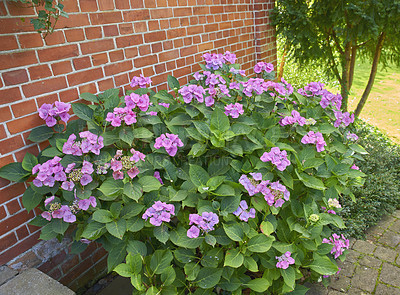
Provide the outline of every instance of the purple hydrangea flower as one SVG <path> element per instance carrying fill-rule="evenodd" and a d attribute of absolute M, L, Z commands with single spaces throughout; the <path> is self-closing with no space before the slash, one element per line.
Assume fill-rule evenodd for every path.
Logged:
<path fill-rule="evenodd" d="M 203 212 L 202 215 L 194 214 L 189 214 L 189 225 L 195 224 L 188 230 L 187 235 L 190 238 L 195 238 L 199 236 L 200 230 L 204 232 L 209 232 L 213 230 L 214 230 L 214 226 L 219 223 L 219 220 L 218 215 L 212 212 Z M 198 230 L 197 230 L 193 227 L 197 227 Z"/>
<path fill-rule="evenodd" d="M 256 190 L 255 181 L 248 178 L 247 175 L 243 174 L 239 179 L 239 183 L 241 183 L 247 191 L 250 196 L 251 196 L 255 195 L 258 191 Z"/>
<path fill-rule="evenodd" d="M 235 54 L 233 53 L 229 53 L 231 52 L 227 51 L 223 54 L 225 55 L 223 56 L 225 60 L 231 64 L 233 64 L 236 62 L 236 58 L 237 59 Z"/>
<path fill-rule="evenodd" d="M 295 261 L 291 256 L 291 252 L 287 251 L 287 252 L 283 254 L 284 255 L 278 257 L 278 256 L 275 257 L 278 261 L 276 265 L 277 268 L 287 269 L 289 266 L 290 265 L 295 263 Z"/>
<path fill-rule="evenodd" d="M 80 209 L 85 211 L 88 210 L 88 209 L 90 205 L 94 208 L 97 206 L 97 202 L 95 197 L 93 196 L 91 196 L 87 199 L 79 200 L 78 203 L 79 210 Z"/>
<path fill-rule="evenodd" d="M 334 245 L 333 248 L 330 253 L 333 254 L 334 254 L 334 258 L 337 259 L 342 253 L 343 255 L 344 250 L 349 248 L 349 240 L 345 238 L 343 234 L 340 236 L 334 233 L 329 239 L 324 238 L 322 241 L 322 243 L 326 243 Z"/>
<path fill-rule="evenodd" d="M 200 72 L 196 72 L 193 74 L 193 78 L 194 77 L 196 81 L 199 81 L 203 79 L 204 77 L 205 76 L 199 73 Z"/>
<path fill-rule="evenodd" d="M 206 53 L 202 55 L 206 63 L 206 68 L 210 69 L 217 70 L 222 67 L 225 62 L 224 56 L 222 54 L 218 54 L 212 53 L 214 54 Z"/>
<path fill-rule="evenodd" d="M 164 106 L 162 107 L 169 108 L 170 106 L 170 104 L 168 103 L 159 103 L 159 105 Z"/>
<path fill-rule="evenodd" d="M 263 71 L 268 72 L 266 73 L 271 73 L 274 69 L 274 68 L 273 64 L 269 63 L 262 62 L 258 62 L 255 66 L 254 68 L 254 72 L 258 74 L 262 72 Z"/>
<path fill-rule="evenodd" d="M 234 104 L 230 104 L 226 106 L 225 107 L 225 112 L 224 112 L 227 116 L 231 116 L 233 118 L 237 118 L 244 113 L 243 107 L 240 103 L 236 103 Z"/>
<path fill-rule="evenodd" d="M 148 208 L 142 216 L 142 218 L 146 220 L 150 217 L 150 223 L 155 226 L 159 226 L 164 222 L 170 222 L 171 216 L 175 214 L 174 212 L 175 208 L 174 205 L 165 203 L 160 201 L 156 201 L 152 206 L 152 207 Z"/>
<path fill-rule="evenodd" d="M 42 164 L 38 164 L 34 166 L 32 170 L 32 174 L 37 174 L 36 178 L 33 180 L 33 184 L 37 187 L 48 186 L 53 187 L 56 181 L 66 181 L 67 177 L 64 171 L 64 167 L 60 164 L 61 158 L 57 157 L 52 158 L 54 159 L 49 160 Z"/>
<path fill-rule="evenodd" d="M 161 178 L 160 173 L 159 171 L 155 171 L 153 176 L 161 183 L 162 186 L 163 184 L 163 182 Z"/>
<path fill-rule="evenodd" d="M 246 70 L 238 70 L 234 68 L 232 68 L 231 67 L 230 72 L 236 75 L 246 76 L 245 71 Z"/>
<path fill-rule="evenodd" d="M 354 113 L 350 115 L 350 113 L 346 112 L 342 113 L 339 109 L 339 111 L 334 111 L 335 117 L 336 117 L 336 121 L 334 123 L 334 127 L 338 128 L 339 127 L 346 127 L 352 123 L 354 122 L 355 117 Z"/>
<path fill-rule="evenodd" d="M 140 77 L 134 76 L 130 84 L 131 87 L 139 86 L 141 88 L 146 88 L 146 85 L 150 85 L 151 83 L 152 82 L 150 78 L 146 77 L 144 77 L 141 73 Z"/>
<path fill-rule="evenodd" d="M 216 85 L 222 84 L 226 84 L 226 82 L 222 76 L 217 74 L 214 74 L 208 71 L 205 71 L 203 72 L 207 77 L 205 81 L 205 84 L 209 86 L 211 88 L 215 88 Z"/>
<path fill-rule="evenodd" d="M 136 113 L 127 107 L 123 108 L 114 108 L 113 112 L 109 112 L 107 115 L 106 120 L 107 122 L 111 122 L 112 127 L 117 127 L 121 126 L 123 120 L 126 124 L 127 125 L 131 125 L 136 122 Z"/>
<path fill-rule="evenodd" d="M 267 202 L 269 206 L 273 206 L 277 208 L 282 207 L 282 206 L 285 202 L 289 200 L 290 194 L 290 193 L 287 188 L 278 181 L 271 183 L 268 181 L 261 181 L 257 186 L 256 188 L 257 192 L 261 192 L 264 196 L 264 198 Z"/>
<path fill-rule="evenodd" d="M 346 133 L 346 138 L 352 141 L 356 141 L 358 140 L 358 136 L 356 134 L 349 132 Z"/>
<path fill-rule="evenodd" d="M 39 109 L 39 116 L 44 120 L 45 120 L 47 127 L 51 127 L 55 126 L 57 122 L 57 118 L 61 120 L 66 123 L 67 123 L 70 118 L 70 116 L 68 112 L 71 108 L 70 104 L 57 101 L 53 104 L 43 104 Z"/>
<path fill-rule="evenodd" d="M 323 137 L 322 133 L 318 132 L 310 131 L 302 138 L 301 143 L 306 144 L 315 144 L 317 149 L 317 152 L 320 152 L 325 150 L 324 146 L 326 146 L 326 143 Z"/>
<path fill-rule="evenodd" d="M 104 147 L 103 140 L 103 136 L 98 136 L 88 131 L 84 131 L 79 133 L 79 135 L 82 140 L 81 142 L 76 141 L 76 134 L 71 134 L 68 139 L 63 146 L 63 153 L 67 154 L 71 154 L 76 156 L 80 156 L 87 153 L 91 152 L 97 155 L 101 154 L 100 153 L 100 149 Z"/>
<path fill-rule="evenodd" d="M 247 211 L 248 207 L 247 202 L 244 200 L 242 200 L 237 210 L 232 213 L 237 216 L 238 216 L 240 220 L 247 222 L 249 218 L 255 218 L 255 214 L 256 212 L 254 208 L 249 208 L 251 209 Z"/>
<path fill-rule="evenodd" d="M 351 166 L 351 169 L 358 170 L 360 170 L 360 168 L 354 164 Z"/>
<path fill-rule="evenodd" d="M 307 122 L 305 118 L 300 115 L 300 113 L 295 110 L 294 109 L 291 113 L 292 116 L 287 116 L 282 119 L 279 123 L 281 126 L 290 125 L 297 123 L 301 126 L 305 125 L 306 123 Z"/>
<path fill-rule="evenodd" d="M 190 238 L 196 238 L 198 237 L 200 233 L 200 229 L 196 226 L 194 225 L 193 224 L 187 232 L 187 236 Z"/>
<path fill-rule="evenodd" d="M 260 95 L 269 88 L 266 86 L 266 82 L 262 79 L 258 78 L 252 78 L 245 82 L 240 82 L 243 86 L 244 87 L 243 92 L 246 96 L 251 97 L 253 94 L 254 91 L 256 95 Z"/>
<path fill-rule="evenodd" d="M 147 94 L 139 95 L 135 93 L 131 93 L 130 95 L 126 96 L 125 95 L 125 100 L 126 108 L 124 108 L 132 111 L 132 110 L 137 107 L 142 111 L 145 112 L 147 111 L 150 105 L 150 102 L 149 97 Z"/>
<path fill-rule="evenodd" d="M 269 162 L 269 161 L 276 166 L 278 170 L 283 171 L 291 164 L 290 162 L 287 158 L 287 153 L 286 151 L 282 151 L 277 147 L 273 147 L 270 152 L 264 152 L 260 159 L 264 162 Z"/>
<path fill-rule="evenodd" d="M 179 147 L 183 147 L 183 142 L 179 139 L 178 135 L 166 133 L 167 134 L 161 134 L 161 136 L 156 139 L 154 146 L 154 148 L 159 149 L 163 146 L 167 152 L 170 156 L 175 156 Z"/>
<path fill-rule="evenodd" d="M 182 87 L 178 92 L 182 95 L 183 98 L 185 103 L 191 103 L 192 99 L 195 98 L 196 98 L 198 102 L 202 103 L 204 100 L 205 89 L 201 86 L 195 85 L 192 84 L 192 85 Z"/>

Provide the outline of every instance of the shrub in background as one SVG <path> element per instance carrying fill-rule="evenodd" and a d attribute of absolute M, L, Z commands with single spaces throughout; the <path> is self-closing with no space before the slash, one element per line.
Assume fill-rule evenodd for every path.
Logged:
<path fill-rule="evenodd" d="M 39 113 L 48 125 L 35 128 L 28 138 L 35 142 L 49 141 L 50 145 L 36 157 L 27 153 L 22 163 L 12 163 L 0 169 L 0 176 L 13 181 L 32 180 L 23 197 L 23 204 L 29 211 L 38 206 L 44 212 L 31 223 L 42 227 L 41 239 L 63 238 L 68 228 L 74 231 L 73 252 L 83 250 L 87 243 L 97 240 L 108 252 L 108 269 L 130 278 L 137 294 L 174 294 L 183 293 L 206 294 L 241 294 L 244 288 L 256 293 L 282 294 L 292 292 L 303 295 L 308 290 L 298 282 L 321 279 L 338 271 L 335 259 L 344 257 L 343 252 L 349 245 L 345 237 L 335 234 L 329 226 L 344 227 L 343 220 L 335 213 L 341 210 L 340 198 L 346 194 L 353 198 L 350 187 L 362 185 L 364 173 L 354 169 L 354 160 L 367 153 L 345 130 L 355 118 L 340 111 L 341 97 L 323 89 L 322 84 L 314 82 L 297 91 L 287 82 L 278 83 L 266 80 L 273 78 L 272 64 L 258 63 L 254 70 L 261 78 L 248 78 L 235 62 L 236 56 L 227 52 L 223 54 L 203 54 L 206 62 L 190 84 L 181 87 L 176 79 L 169 75 L 168 82 L 173 94 L 163 91 L 156 93 L 146 87 L 152 81 L 144 77 L 135 77 L 130 86 L 138 88 L 119 98 L 119 89 L 110 89 L 99 95 L 85 93 L 80 96 L 91 104 L 73 103 L 72 110 L 79 119 L 67 123 L 65 129 L 61 121 L 68 122 L 69 105 L 61 103 L 42 106 Z"/>

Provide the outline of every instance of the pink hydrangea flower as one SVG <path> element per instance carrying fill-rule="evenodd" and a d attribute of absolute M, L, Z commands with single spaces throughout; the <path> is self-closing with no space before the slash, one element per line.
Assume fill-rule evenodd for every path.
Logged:
<path fill-rule="evenodd" d="M 266 73 L 271 73 L 274 69 L 274 68 L 273 64 L 269 63 L 262 62 L 258 62 L 255 66 L 254 68 L 254 72 L 258 74 L 262 72 L 263 71 L 268 72 Z"/>
<path fill-rule="evenodd" d="M 306 144 L 315 144 L 317 149 L 317 152 L 321 152 L 325 150 L 326 143 L 323 137 L 322 133 L 318 132 L 310 131 L 301 139 L 301 143 Z"/>
<path fill-rule="evenodd" d="M 145 77 L 141 74 L 139 77 L 135 76 L 133 77 L 131 82 L 130 85 L 132 87 L 139 86 L 141 88 L 146 88 L 146 85 L 150 85 L 152 81 L 151 80 L 150 78 L 146 77 Z"/>
<path fill-rule="evenodd" d="M 159 226 L 164 222 L 170 222 L 171 218 L 175 213 L 174 212 L 175 208 L 174 205 L 165 203 L 160 201 L 156 201 L 152 206 L 152 207 L 148 208 L 142 216 L 142 218 L 146 220 L 150 217 L 150 223 L 155 226 Z"/>
<path fill-rule="evenodd" d="M 275 257 L 278 261 L 276 265 L 277 268 L 287 269 L 289 266 L 290 265 L 295 263 L 295 261 L 291 256 L 291 252 L 288 251 L 281 256 L 277 256 Z"/>
<path fill-rule="evenodd" d="M 244 113 L 243 107 L 240 103 L 236 103 L 234 104 L 230 104 L 226 106 L 225 107 L 225 115 L 230 116 L 233 118 L 237 118 Z"/>
<path fill-rule="evenodd" d="M 254 208 L 250 208 L 247 212 L 248 207 L 247 202 L 244 200 L 242 200 L 237 210 L 234 211 L 233 214 L 239 217 L 240 220 L 247 222 L 249 218 L 255 218 L 255 216 L 256 212 Z"/>
<path fill-rule="evenodd" d="M 282 119 L 279 123 L 282 126 L 295 124 L 296 123 L 302 126 L 306 124 L 306 119 L 300 115 L 300 113 L 295 110 L 294 109 L 291 113 L 292 116 L 287 116 Z"/>
<path fill-rule="evenodd" d="M 182 95 L 183 98 L 185 103 L 191 103 L 192 99 L 195 98 L 196 98 L 197 101 L 201 103 L 204 101 L 204 97 L 205 91 L 203 87 L 201 86 L 196 85 L 192 84 L 192 85 L 182 87 L 178 92 Z"/>
<path fill-rule="evenodd" d="M 71 108 L 70 104 L 57 101 L 53 104 L 43 104 L 39 109 L 39 115 L 44 121 L 45 119 L 46 124 L 48 127 L 52 127 L 56 125 L 57 123 L 57 119 L 59 119 L 66 123 L 67 123 L 70 118 L 70 116 L 68 112 Z"/>
<path fill-rule="evenodd" d="M 163 146 L 167 152 L 170 156 L 175 156 L 179 147 L 183 147 L 183 142 L 179 139 L 178 135 L 166 133 L 167 134 L 161 134 L 161 136 L 156 139 L 154 146 L 154 148 L 159 149 Z"/>
<path fill-rule="evenodd" d="M 85 211 L 88 210 L 88 209 L 90 205 L 94 208 L 97 206 L 97 202 L 95 197 L 93 196 L 91 196 L 87 199 L 79 200 L 78 203 L 79 210 L 80 209 Z"/>
<path fill-rule="evenodd" d="M 197 214 L 189 214 L 189 225 L 195 224 L 187 231 L 187 236 L 190 238 L 196 238 L 199 236 L 200 230 L 204 232 L 209 232 L 213 230 L 214 230 L 214 226 L 219 223 L 219 220 L 218 215 L 212 212 L 203 212 L 201 215 Z"/>
<path fill-rule="evenodd" d="M 281 151 L 278 147 L 274 147 L 272 148 L 271 148 L 270 152 L 264 152 L 260 159 L 264 162 L 270 162 L 276 166 L 278 170 L 283 171 L 291 164 L 289 160 L 287 158 L 287 152 L 285 151 Z"/>
<path fill-rule="evenodd" d="M 326 243 L 334 245 L 330 253 L 333 254 L 334 254 L 334 258 L 336 259 L 341 255 L 343 254 L 344 250 L 348 249 L 350 245 L 348 239 L 345 239 L 344 235 L 343 234 L 340 236 L 334 233 L 329 239 L 324 238 L 322 241 L 322 243 Z"/>

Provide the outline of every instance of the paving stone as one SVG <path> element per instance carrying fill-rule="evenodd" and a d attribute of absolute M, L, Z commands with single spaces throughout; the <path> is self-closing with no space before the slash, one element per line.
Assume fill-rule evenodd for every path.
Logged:
<path fill-rule="evenodd" d="M 368 267 L 362 266 L 358 266 L 356 269 L 355 274 L 352 279 L 351 282 L 352 287 L 358 288 L 366 291 L 371 292 L 374 290 L 376 281 L 378 276 L 378 271 Z M 356 293 L 354 294 L 358 294 L 360 293 Z"/>
<path fill-rule="evenodd" d="M 349 277 L 353 276 L 354 271 L 355 267 L 355 263 L 348 260 L 348 256 L 346 256 L 346 260 L 343 262 L 339 260 L 337 261 L 338 267 L 340 267 L 341 268 L 340 273 L 340 275 L 348 276 Z"/>
<path fill-rule="evenodd" d="M 358 260 L 359 264 L 361 265 L 370 267 L 378 269 L 381 266 L 382 262 L 382 261 L 374 257 L 373 257 L 366 255 L 365 256 Z"/>
<path fill-rule="evenodd" d="M 338 290 L 336 291 L 346 292 L 349 287 L 350 287 L 351 279 L 347 277 L 338 275 L 340 276 L 336 277 L 333 277 L 331 281 L 330 287 L 333 289 Z"/>
<path fill-rule="evenodd" d="M 364 291 L 361 290 L 357 288 L 353 288 L 353 287 L 349 289 L 346 294 L 349 295 L 364 295 L 371 294 L 371 293 Z"/>
<path fill-rule="evenodd" d="M 353 249 L 358 251 L 362 253 L 369 254 L 373 252 L 376 247 L 372 242 L 364 241 L 360 240 L 357 240 L 353 246 Z"/>
<path fill-rule="evenodd" d="M 397 220 L 395 217 L 388 215 L 390 216 L 385 216 L 381 219 L 377 225 L 385 229 L 389 227 L 393 222 Z"/>
<path fill-rule="evenodd" d="M 400 255 L 399 255 L 396 261 L 396 264 L 400 265 Z M 399 245 L 399 247 L 400 247 L 400 246 Z"/>
<path fill-rule="evenodd" d="M 383 246 L 378 246 L 373 255 L 382 260 L 384 260 L 390 262 L 395 262 L 396 256 L 397 256 L 397 252 L 389 248 L 381 247 Z"/>
<path fill-rule="evenodd" d="M 5 266 L 1 266 L 0 269 L 0 285 L 4 284 L 7 281 L 13 277 L 18 274 L 18 272 L 9 268 L 10 267 Z"/>
<path fill-rule="evenodd" d="M 355 251 L 349 250 L 346 256 L 346 261 L 351 262 L 356 262 L 361 254 Z"/>
<path fill-rule="evenodd" d="M 400 268 L 387 263 L 384 263 L 381 271 L 380 280 L 381 281 L 388 284 L 393 286 L 400 287 Z"/>
<path fill-rule="evenodd" d="M 399 289 L 392 287 L 381 284 L 379 284 L 376 289 L 375 295 L 400 295 L 400 289 Z"/>
<path fill-rule="evenodd" d="M 393 223 L 389 229 L 394 232 L 400 233 L 400 219 L 399 219 Z"/>
<path fill-rule="evenodd" d="M 391 230 L 387 230 L 379 240 L 379 242 L 390 247 L 395 248 L 400 242 L 400 234 L 391 231 Z"/>
<path fill-rule="evenodd" d="M 400 210 L 396 210 L 392 215 L 395 217 L 400 219 Z"/>
<path fill-rule="evenodd" d="M 347 293 L 343 293 L 335 290 L 329 290 L 328 295 L 342 295 Z"/>

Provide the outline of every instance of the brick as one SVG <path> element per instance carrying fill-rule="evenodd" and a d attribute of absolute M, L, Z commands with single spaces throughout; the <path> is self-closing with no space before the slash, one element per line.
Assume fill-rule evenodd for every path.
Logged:
<path fill-rule="evenodd" d="M 174 17 L 182 17 L 192 15 L 192 8 L 188 7 L 182 7 L 178 8 L 174 8 L 173 13 Z"/>
<path fill-rule="evenodd" d="M 114 88 L 114 83 L 112 78 L 108 78 L 108 79 L 100 81 L 97 82 L 99 91 L 104 91 L 111 88 Z"/>
<path fill-rule="evenodd" d="M 172 29 L 167 31 L 167 35 L 168 39 L 179 38 L 177 37 L 182 37 L 186 36 L 186 29 L 184 28 L 178 28 L 176 29 Z"/>
<path fill-rule="evenodd" d="M 109 52 L 110 61 L 113 62 L 120 61 L 124 59 L 125 58 L 124 56 L 124 52 L 121 48 L 121 50 L 117 50 L 112 52 Z"/>
<path fill-rule="evenodd" d="M 127 61 L 116 63 L 111 64 L 104 67 L 105 75 L 107 76 L 111 76 L 122 72 L 131 71 L 132 69 L 132 62 L 131 60 L 127 60 Z"/>
<path fill-rule="evenodd" d="M 98 2 L 99 6 L 99 10 L 104 11 L 109 10 L 113 10 L 114 8 L 114 1 L 112 0 L 102 0 Z"/>
<path fill-rule="evenodd" d="M 0 206 L 0 220 L 2 220 L 7 217 L 7 213 L 5 209 L 5 206 Z M 0 247 L 1 249 L 1 244 Z"/>
<path fill-rule="evenodd" d="M 108 62 L 108 57 L 106 53 L 99 53 L 101 54 L 96 54 L 91 56 L 92 62 L 94 66 L 96 66 L 104 64 Z"/>
<path fill-rule="evenodd" d="M 97 1 L 91 0 L 79 0 L 79 4 L 82 12 L 93 12 L 98 11 Z"/>
<path fill-rule="evenodd" d="M 0 196 L 0 205 L 9 199 L 5 199 L 6 191 L 9 190 L 9 192 L 14 192 L 10 189 L 14 189 L 15 187 L 16 191 L 18 187 L 25 186 L 21 183 L 16 183 L 6 188 L 1 191 L 4 192 L 4 197 L 1 193 Z M 4 166 L 10 163 L 13 163 L 14 161 L 13 157 L 10 155 L 8 156 L 4 156 L 0 158 L 0 166 Z M 8 195 L 10 195 L 9 193 Z M 15 196 L 17 196 L 16 194 Z"/>
<path fill-rule="evenodd" d="M 9 69 L 16 67 L 24 66 L 37 63 L 37 59 L 35 53 L 32 51 L 26 51 L 22 52 L 5 54 L 0 55 L 0 70 Z"/>
<path fill-rule="evenodd" d="M 157 57 L 155 55 L 151 55 L 151 56 L 140 57 L 135 59 L 134 62 L 134 64 L 136 68 L 140 68 L 145 66 L 152 65 L 157 63 Z"/>
<path fill-rule="evenodd" d="M 83 29 L 71 29 L 69 30 L 65 30 L 64 33 L 68 42 L 74 42 L 81 41 L 85 39 L 85 35 Z"/>
<path fill-rule="evenodd" d="M 135 22 L 134 25 L 134 29 L 135 33 L 145 32 L 147 31 L 147 27 L 146 22 Z"/>
<path fill-rule="evenodd" d="M 0 2 L 0 16 L 5 16 L 7 15 L 7 11 L 5 6 L 5 2 Z"/>
<path fill-rule="evenodd" d="M 18 200 L 15 199 L 10 202 L 6 204 L 7 209 L 10 215 L 12 215 L 16 213 L 21 210 L 21 207 L 18 201 Z"/>
<path fill-rule="evenodd" d="M 40 233 L 38 232 L 34 234 L 16 244 L 11 248 L 1 254 L 0 255 L 0 265 L 4 264 L 8 262 L 22 253 L 26 251 L 32 247 L 39 242 L 38 237 L 39 239 Z"/>
<path fill-rule="evenodd" d="M 72 88 L 64 91 L 59 92 L 59 96 L 61 101 L 64 102 L 70 102 L 78 100 L 79 98 L 78 90 L 76 88 Z"/>
<path fill-rule="evenodd" d="M 137 47 L 131 47 L 133 48 L 128 48 L 124 49 L 126 58 L 133 58 L 137 56 L 138 56 L 138 51 Z"/>
<path fill-rule="evenodd" d="M 144 8 L 144 0 L 130 0 L 131 8 L 133 9 L 140 8 Z"/>
<path fill-rule="evenodd" d="M 85 43 L 80 44 L 82 52 L 82 54 L 87 54 L 94 53 L 111 50 L 112 49 L 114 49 L 114 45 L 113 41 L 108 39 L 104 39 L 104 40 L 93 41 Z"/>
<path fill-rule="evenodd" d="M 0 44 L 2 44 L 2 51 L 12 50 L 20 48 L 18 46 L 18 44 L 15 36 L 0 36 Z"/>
<path fill-rule="evenodd" d="M 130 9 L 130 1 L 128 0 L 115 0 L 115 4 L 116 8 L 121 10 L 124 9 Z"/>
<path fill-rule="evenodd" d="M 11 106 L 13 113 L 16 118 L 29 114 L 33 113 L 37 111 L 37 107 L 35 101 L 33 100 L 27 100 L 20 103 L 14 104 Z"/>
<path fill-rule="evenodd" d="M 102 30 L 100 26 L 96 27 L 91 27 L 85 28 L 86 39 L 87 38 L 89 40 L 102 38 L 103 37 Z"/>
<path fill-rule="evenodd" d="M 156 21 L 149 21 L 148 24 L 149 31 L 156 31 L 160 30 L 160 25 L 158 20 L 154 20 Z"/>
<path fill-rule="evenodd" d="M 130 81 L 129 82 L 129 77 L 127 73 L 123 73 L 125 74 L 122 74 L 114 76 L 115 84 L 116 88 L 117 87 L 128 84 Z"/>
<path fill-rule="evenodd" d="M 150 45 L 143 45 L 139 47 L 139 53 L 142 57 L 143 56 L 147 55 L 151 53 L 151 49 Z"/>
<path fill-rule="evenodd" d="M 132 34 L 133 32 L 133 28 L 132 23 L 121 23 L 123 24 L 119 24 L 119 31 L 121 35 Z"/>
<path fill-rule="evenodd" d="M 13 88 L 12 88 L 0 90 L 0 104 L 4 104 L 20 100 L 21 99 L 22 99 L 20 91 L 21 90 L 17 87 Z"/>
<path fill-rule="evenodd" d="M 134 9 L 136 10 L 125 11 L 123 12 L 123 16 L 124 22 L 133 22 L 150 19 L 150 14 L 148 9 L 144 9 L 142 10 Z"/>
<path fill-rule="evenodd" d="M 41 65 L 35 66 L 28 68 L 29 73 L 30 77 L 31 80 L 35 80 L 52 76 L 52 73 L 48 65 L 46 63 L 45 65 Z"/>
<path fill-rule="evenodd" d="M 72 28 L 89 26 L 90 24 L 88 14 L 81 13 L 79 14 L 69 14 L 69 18 L 65 18 L 61 17 L 57 23 L 56 29 L 57 28 Z"/>
<path fill-rule="evenodd" d="M 58 63 L 52 64 L 52 70 L 55 76 L 65 74 L 71 72 L 72 70 L 71 62 L 69 61 L 64 61 Z"/>
<path fill-rule="evenodd" d="M 61 251 L 60 253 L 54 256 L 44 263 L 38 267 L 38 269 L 45 273 L 48 273 L 55 268 L 56 268 L 64 261 L 65 261 L 66 256 L 67 256 L 65 251 Z"/>
<path fill-rule="evenodd" d="M 150 15 L 152 19 L 169 18 L 173 16 L 173 13 L 172 8 L 162 8 L 160 9 L 154 9 L 150 10 Z"/>
<path fill-rule="evenodd" d="M 60 60 L 73 57 L 80 55 L 79 54 L 78 46 L 76 44 L 72 44 L 70 45 L 66 45 L 40 50 L 38 52 L 40 62 L 47 62 L 51 61 Z"/>
<path fill-rule="evenodd" d="M 39 152 L 37 145 L 34 145 L 17 152 L 14 153 L 15 157 L 18 162 L 22 162 L 24 157 L 25 157 L 26 153 L 28 153 L 28 152 L 36 156 L 40 153 Z"/>
<path fill-rule="evenodd" d="M 82 274 L 86 272 L 91 266 L 92 263 L 91 263 L 90 259 L 86 259 L 78 264 L 67 273 L 59 282 L 65 285 L 68 285 Z"/>
<path fill-rule="evenodd" d="M 10 15 L 15 16 L 35 15 L 35 11 L 34 8 L 29 6 L 30 5 L 25 5 L 20 3 L 6 2 L 7 4 L 8 10 Z"/>
<path fill-rule="evenodd" d="M 73 86 L 81 84 L 102 78 L 103 77 L 103 73 L 101 69 L 97 68 L 98 69 L 92 69 L 76 73 L 71 74 L 67 76 L 68 81 L 70 86 Z"/>
<path fill-rule="evenodd" d="M 96 92 L 97 94 L 97 88 L 95 83 L 89 83 L 91 84 L 87 84 L 79 87 L 79 93 L 83 93 L 87 92 L 95 94 Z"/>
<path fill-rule="evenodd" d="M 25 69 L 19 69 L 21 70 L 16 70 L 7 72 L 2 74 L 3 79 L 6 86 L 21 84 L 27 82 L 29 79 L 27 73 Z"/>
<path fill-rule="evenodd" d="M 146 43 L 149 43 L 161 41 L 166 39 L 166 35 L 165 31 L 159 31 L 157 32 L 153 32 L 145 34 L 144 35 L 144 39 Z"/>
<path fill-rule="evenodd" d="M 91 61 L 90 57 L 86 56 L 87 57 L 78 58 L 73 60 L 74 69 L 78 71 L 79 70 L 91 67 Z"/>
<path fill-rule="evenodd" d="M 179 56 L 179 50 L 176 49 L 174 50 L 160 53 L 159 56 L 159 61 L 162 62 L 173 60 L 178 58 Z"/>
<path fill-rule="evenodd" d="M 74 0 L 63 0 L 63 3 L 62 3 L 67 9 L 68 13 L 75 12 L 79 12 L 79 8 L 78 1 Z"/>
<path fill-rule="evenodd" d="M 9 107 L 7 106 L 5 107 L 0 108 L 0 122 L 4 122 L 12 119 L 12 115 Z"/>
<path fill-rule="evenodd" d="M 0 239 L 0 251 L 3 251 L 10 247 L 17 242 L 17 240 L 16 236 L 14 232 L 13 232 Z"/>
<path fill-rule="evenodd" d="M 90 14 L 90 18 L 92 26 L 93 25 L 100 25 L 105 24 L 118 23 L 122 22 L 122 16 L 121 12 L 117 11 L 119 12 L 105 12 L 93 14 Z"/>
<path fill-rule="evenodd" d="M 57 78 L 53 78 L 45 80 L 39 81 L 24 85 L 22 87 L 23 92 L 26 97 L 30 97 L 55 91 L 62 89 L 67 87 L 66 81 L 64 77 L 55 77 Z"/>
<path fill-rule="evenodd" d="M 21 240 L 25 238 L 29 235 L 29 232 L 26 226 L 27 225 L 25 225 L 21 227 L 16 230 L 16 232 L 18 240 Z"/>
<path fill-rule="evenodd" d="M 187 47 L 180 49 L 180 56 L 182 57 L 190 55 L 197 53 L 197 47 L 196 45 L 194 46 Z"/>
<path fill-rule="evenodd" d="M 58 281 L 61 277 L 62 275 L 61 271 L 57 268 L 53 270 L 46 275 L 48 275 L 52 278 Z"/>
<path fill-rule="evenodd" d="M 124 48 L 136 45 L 140 45 L 143 43 L 143 39 L 141 35 L 127 35 L 129 36 L 125 36 L 116 38 L 117 49 L 118 48 Z"/>
<path fill-rule="evenodd" d="M 103 26 L 103 30 L 105 38 L 106 37 L 110 37 L 119 35 L 118 28 L 118 26 L 116 25 L 113 25 L 109 26 Z"/>
<path fill-rule="evenodd" d="M 79 257 L 78 255 L 74 255 L 69 257 L 68 257 L 66 261 L 61 265 L 61 268 L 64 274 L 65 274 L 69 273 L 71 269 L 78 265 L 79 261 Z"/>
<path fill-rule="evenodd" d="M 162 43 L 155 43 L 151 45 L 151 49 L 152 53 L 157 53 L 162 51 L 163 50 L 162 47 Z"/>
<path fill-rule="evenodd" d="M 169 50 L 173 48 L 173 42 L 171 41 L 165 41 L 161 44 L 163 45 L 163 50 Z"/>
<path fill-rule="evenodd" d="M 0 235 L 2 235 L 14 229 L 30 219 L 34 217 L 34 215 L 32 211 L 28 214 L 28 212 L 27 211 L 23 211 L 10 217 L 0 222 Z"/>
<path fill-rule="evenodd" d="M 48 35 L 45 40 L 46 45 L 50 46 L 55 45 L 61 44 L 65 43 L 65 39 L 63 31 L 59 31 L 61 30 L 57 31 L 56 31 L 51 34 Z"/>
<path fill-rule="evenodd" d="M 35 114 L 17 119 L 14 120 L 7 123 L 7 127 L 11 134 L 14 134 L 19 133 L 28 130 L 41 125 L 44 123 L 42 119 L 36 114 Z"/>
<path fill-rule="evenodd" d="M 157 64 L 159 65 L 155 65 L 155 70 L 156 74 L 160 74 L 161 73 L 166 72 L 166 65 L 164 64 Z"/>
<path fill-rule="evenodd" d="M 204 27 L 201 25 L 197 26 L 191 26 L 187 28 L 187 35 L 191 35 L 203 33 L 204 31 Z"/>
<path fill-rule="evenodd" d="M 33 32 L 34 30 L 33 26 L 27 21 L 22 21 L 20 17 L 15 17 L 17 18 L 0 18 L 0 34 L 13 34 L 21 32 Z"/>

